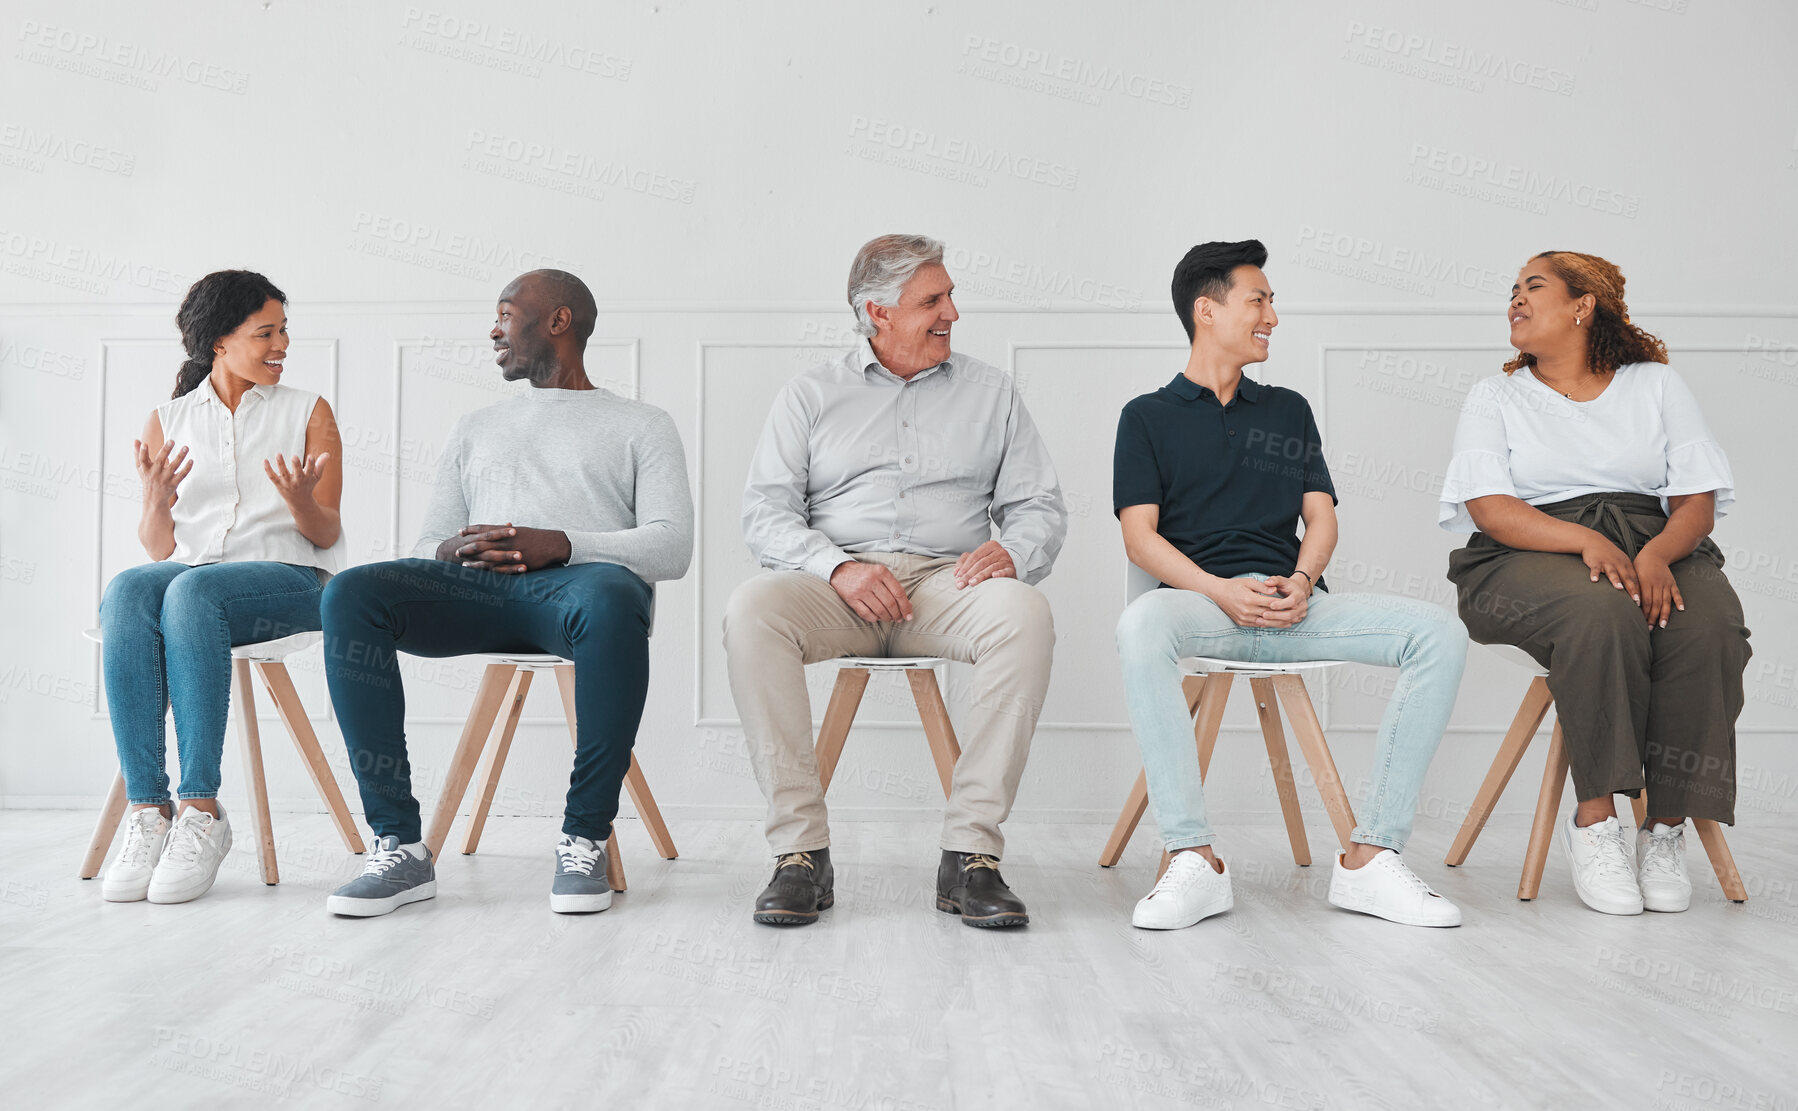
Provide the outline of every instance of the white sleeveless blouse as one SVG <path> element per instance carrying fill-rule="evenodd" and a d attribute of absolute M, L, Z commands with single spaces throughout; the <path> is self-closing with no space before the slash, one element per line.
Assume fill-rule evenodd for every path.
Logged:
<path fill-rule="evenodd" d="M 247 561 L 272 561 L 318 568 L 329 574 L 341 569 L 342 536 L 330 550 L 317 547 L 300 533 L 285 502 L 264 470 L 264 460 L 305 455 L 307 426 L 320 396 L 280 385 L 253 385 L 241 398 L 235 414 L 219 399 L 208 377 L 195 389 L 156 408 L 165 439 L 188 450 L 194 467 L 182 482 L 172 511 L 175 545 L 170 560 L 191 565 Z"/>

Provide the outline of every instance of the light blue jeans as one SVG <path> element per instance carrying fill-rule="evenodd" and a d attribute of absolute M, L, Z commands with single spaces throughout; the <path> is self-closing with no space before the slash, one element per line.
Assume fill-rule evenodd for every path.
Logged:
<path fill-rule="evenodd" d="M 231 688 L 231 648 L 320 629 L 320 581 L 316 569 L 266 561 L 227 562 L 197 566 L 163 561 L 129 568 L 115 576 L 106 589 L 101 606 L 103 676 L 114 737 L 130 804 L 167 805 L 170 801 L 165 752 L 165 716 L 173 704 L 181 770 L 180 799 L 208 799 L 217 797 Z"/>
<path fill-rule="evenodd" d="M 1463 669 L 1468 639 L 1462 624 L 1453 612 L 1415 600 L 1383 595 L 1314 593 L 1303 621 L 1290 628 L 1247 628 L 1236 625 L 1212 600 L 1195 592 L 1162 587 L 1142 595 L 1127 607 L 1117 625 L 1116 640 L 1122 662 L 1128 712 L 1142 754 L 1151 806 L 1168 851 L 1211 844 L 1192 721 L 1181 688 L 1180 658 L 1204 656 L 1247 662 L 1284 663 L 1331 659 L 1400 668 L 1397 684 L 1379 727 L 1368 796 L 1351 840 L 1399 851 L 1410 836 L 1423 779 L 1449 720 Z"/>

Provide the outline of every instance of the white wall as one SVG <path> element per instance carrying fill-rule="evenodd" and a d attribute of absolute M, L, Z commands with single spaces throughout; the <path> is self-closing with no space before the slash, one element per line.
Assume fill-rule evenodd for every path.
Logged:
<path fill-rule="evenodd" d="M 359 561 L 408 550 L 450 420 L 506 393 L 485 351 L 493 295 L 518 270 L 558 263 L 582 274 L 603 305 L 590 359 L 599 376 L 671 411 L 686 437 L 703 529 L 693 572 L 663 589 L 640 758 L 671 813 L 760 813 L 724 678 L 718 623 L 730 587 L 753 572 L 736 525 L 743 464 L 777 385 L 840 344 L 850 318 L 840 296 L 852 250 L 877 232 L 917 229 L 948 239 L 964 317 L 957 346 L 1019 373 L 1076 509 L 1067 549 L 1047 585 L 1060 631 L 1054 682 L 1019 811 L 1087 817 L 1113 813 L 1136 769 L 1110 632 L 1122 599 L 1121 547 L 1109 508 L 1109 449 L 1118 405 L 1179 371 L 1182 335 L 1165 299 L 1171 266 L 1194 241 L 1255 236 L 1267 241 L 1284 320 L 1263 375 L 1312 398 L 1343 499 L 1333 583 L 1452 600 L 1433 504 L 1461 396 L 1504 359 L 1503 293 L 1526 256 L 1550 246 L 1604 253 L 1629 273 L 1634 316 L 1666 339 L 1732 457 L 1741 501 L 1717 531 L 1756 635 L 1740 744 L 1743 821 L 1791 813 L 1798 784 L 1798 583 L 1787 415 L 1798 398 L 1798 121 L 1789 69 L 1798 13 L 1778 0 L 1528 0 L 1488 7 L 1399 2 L 920 5 L 188 3 L 179 22 L 152 5 L 13 3 L 0 16 L 0 509 L 0 798 L 10 805 L 90 804 L 115 764 L 85 628 L 108 576 L 139 560 L 129 442 L 179 362 L 172 310 L 189 281 L 223 266 L 263 269 L 291 295 L 293 381 L 330 396 L 347 438 L 346 528 Z M 941 801 L 901 686 L 876 679 L 832 798 L 840 808 L 933 810 Z M 1476 652 L 1424 806 L 1452 817 L 1466 804 L 1526 681 Z M 469 663 L 427 661 L 410 670 L 413 751 L 428 804 L 478 672 Z M 500 803 L 509 811 L 555 812 L 569 762 L 552 690 L 538 689 Z M 1359 779 L 1391 674 L 1365 669 L 1318 692 L 1344 774 Z M 1246 732 L 1225 739 L 1212 794 L 1220 814 L 1272 813 L 1261 746 Z M 315 803 L 272 718 L 264 733 L 272 794 L 296 806 Z M 340 769 L 343 761 L 315 656 L 293 666 Z M 1232 728 L 1253 728 L 1247 704 L 1232 706 Z"/>

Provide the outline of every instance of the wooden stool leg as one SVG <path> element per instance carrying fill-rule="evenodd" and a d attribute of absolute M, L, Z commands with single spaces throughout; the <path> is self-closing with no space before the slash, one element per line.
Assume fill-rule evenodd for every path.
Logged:
<path fill-rule="evenodd" d="M 1707 853 L 1713 870 L 1726 897 L 1733 902 L 1744 903 L 1748 897 L 1743 881 L 1736 867 L 1719 823 L 1709 819 L 1693 819 L 1693 824 Z"/>
<path fill-rule="evenodd" d="M 1518 898 L 1525 901 L 1533 900 L 1538 894 L 1554 829 L 1557 822 L 1559 805 L 1569 773 L 1569 763 L 1560 722 L 1557 720 L 1553 730 L 1518 892 Z"/>
<path fill-rule="evenodd" d="M 469 714 L 447 770 L 444 786 L 426 836 L 426 844 L 434 858 L 440 857 L 443 845 L 452 826 L 482 750 L 501 708 L 516 665 L 490 662 L 486 667 Z"/>
<path fill-rule="evenodd" d="M 1646 793 L 1645 789 L 1631 799 L 1631 806 L 1637 828 L 1644 825 L 1647 817 L 1646 808 Z"/>
<path fill-rule="evenodd" d="M 1279 696 L 1336 831 L 1343 850 L 1348 851 L 1355 822 L 1351 805 L 1328 747 L 1326 739 L 1301 675 L 1283 674 L 1270 679 Z"/>
<path fill-rule="evenodd" d="M 1447 855 L 1446 864 L 1452 867 L 1463 863 L 1490 816 L 1553 701 L 1545 677 L 1537 676 L 1528 688 L 1492 765 L 1481 784 L 1467 815 Z"/>
<path fill-rule="evenodd" d="M 1189 711 L 1194 717 L 1195 736 L 1201 768 L 1201 783 L 1205 777 L 1221 720 L 1222 710 L 1233 676 L 1225 672 L 1206 676 L 1185 676 L 1182 685 Z M 1100 867 L 1111 867 L 1116 865 L 1146 810 L 1148 802 L 1145 770 L 1139 775 L 1099 858 Z M 1160 868 L 1165 871 L 1169 855 L 1164 851 Z"/>
<path fill-rule="evenodd" d="M 664 859 L 677 859 L 678 852 L 634 752 L 624 783 L 638 814 L 644 823 L 659 854 Z"/>
<path fill-rule="evenodd" d="M 276 885 L 279 881 L 272 829 L 272 820 L 269 808 L 249 659 L 233 658 L 233 700 L 236 705 L 246 779 L 248 784 L 262 878 L 266 885 Z"/>
<path fill-rule="evenodd" d="M 1100 855 L 1099 862 L 1100 867 L 1111 867 L 1116 865 L 1148 806 L 1146 772 L 1140 772 L 1123 809 Z"/>
<path fill-rule="evenodd" d="M 85 880 L 97 876 L 128 805 L 126 785 L 121 772 L 116 774 L 92 836 L 81 869 L 80 878 Z"/>
<path fill-rule="evenodd" d="M 284 664 L 279 661 L 261 662 L 256 668 L 289 733 L 316 788 L 328 808 L 348 850 L 359 854 L 364 848 L 345 800 Z"/>
<path fill-rule="evenodd" d="M 1311 860 L 1288 750 L 1281 724 L 1276 694 L 1268 678 L 1253 678 L 1251 685 L 1279 800 L 1295 863 L 1300 867 L 1310 866 Z"/>
<path fill-rule="evenodd" d="M 929 668 L 916 668 L 906 673 L 946 799 L 951 795 L 954 768 L 960 754 L 960 749 L 934 670 Z"/>
<path fill-rule="evenodd" d="M 1217 672 L 1201 677 L 1189 677 L 1184 685 L 1190 708 L 1194 714 L 1194 730 L 1200 764 L 1201 784 L 1205 779 L 1220 729 L 1225 707 L 1235 676 L 1228 672 Z M 1194 679 L 1200 680 L 1198 697 L 1194 697 Z"/>
<path fill-rule="evenodd" d="M 833 691 L 818 734 L 815 750 L 822 791 L 827 791 L 850 729 L 869 680 L 868 668 L 839 668 Z"/>
<path fill-rule="evenodd" d="M 617 838 L 614 830 L 614 836 L 606 839 L 606 874 L 609 885 L 614 892 L 623 892 L 627 890 L 627 884 L 621 854 L 617 844 Z"/>
<path fill-rule="evenodd" d="M 465 855 L 475 854 L 499 782 L 533 678 L 533 671 L 520 667 L 514 673 L 503 704 L 504 712 L 496 739 L 488 745 L 478 781 L 474 806 L 461 851 Z"/>

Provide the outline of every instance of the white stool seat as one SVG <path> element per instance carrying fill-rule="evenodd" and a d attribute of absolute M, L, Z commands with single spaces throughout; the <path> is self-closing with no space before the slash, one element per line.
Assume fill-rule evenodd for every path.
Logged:
<path fill-rule="evenodd" d="M 1289 674 L 1299 674 L 1309 671 L 1321 671 L 1345 665 L 1348 661 L 1332 660 L 1322 660 L 1279 663 L 1268 662 L 1252 663 L 1207 657 L 1187 657 L 1178 661 L 1184 675 L 1205 675 L 1217 673 L 1226 673 L 1251 677 L 1264 677 Z"/>
<path fill-rule="evenodd" d="M 934 668 L 950 661 L 939 657 L 880 657 L 846 656 L 823 662 L 834 662 L 846 667 L 866 669 L 872 671 L 901 671 Z"/>
<path fill-rule="evenodd" d="M 273 662 L 283 660 L 288 656 L 315 646 L 322 641 L 322 631 L 304 631 L 280 638 L 233 647 L 231 651 L 232 658 L 248 660 L 254 662 Z M 98 627 L 83 630 L 83 637 L 97 644 L 103 643 L 102 632 Z"/>
<path fill-rule="evenodd" d="M 512 666 L 524 670 L 535 671 L 550 670 L 558 666 L 571 665 L 572 661 L 553 654 L 528 654 L 484 653 L 477 656 L 488 662 Z"/>
<path fill-rule="evenodd" d="M 1550 674 L 1549 670 L 1541 665 L 1528 653 L 1515 645 L 1497 644 L 1489 644 L 1481 646 L 1508 662 L 1524 669 L 1537 676 L 1546 676 Z"/>

